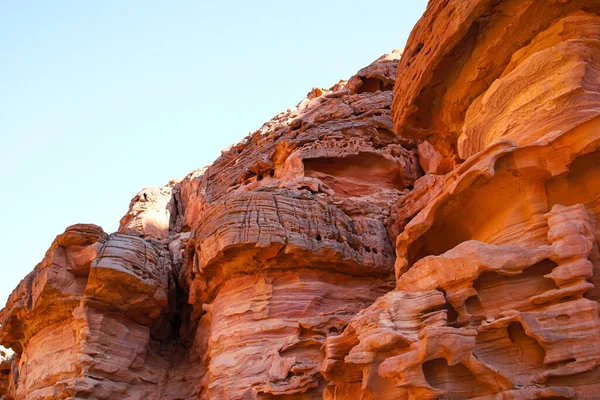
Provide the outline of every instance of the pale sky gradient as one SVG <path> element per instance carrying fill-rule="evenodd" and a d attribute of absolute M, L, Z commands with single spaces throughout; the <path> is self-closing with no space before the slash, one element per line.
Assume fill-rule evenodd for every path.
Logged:
<path fill-rule="evenodd" d="M 41 260 L 55 236 L 77 222 L 100 224 L 109 233 L 115 231 L 133 196 L 143 187 L 158 186 L 214 161 L 222 149 L 246 136 L 278 113 L 296 104 L 315 86 L 329 87 L 341 79 L 346 79 L 384 53 L 403 47 L 414 24 L 426 9 L 426 0 L 361 1 L 307 0 L 301 2 L 277 1 L 118 1 L 42 0 L 0 2 L 0 213 L 0 309 L 17 283 Z"/>

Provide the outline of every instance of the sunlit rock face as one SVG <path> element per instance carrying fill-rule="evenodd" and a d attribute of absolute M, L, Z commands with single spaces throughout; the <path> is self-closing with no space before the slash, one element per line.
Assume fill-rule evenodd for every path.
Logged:
<path fill-rule="evenodd" d="M 15 351 L 0 356 L 0 391 L 6 399 L 351 399 L 362 400 L 455 399 L 596 399 L 600 390 L 600 134 L 599 123 L 600 3 L 589 0 L 433 0 L 414 30 L 404 51 L 387 54 L 329 89 L 315 88 L 296 106 L 281 113 L 245 139 L 229 148 L 213 163 L 163 187 L 144 189 L 134 197 L 117 233 L 108 235 L 95 225 L 74 225 L 56 238 L 43 261 L 18 285 L 0 316 L 0 344 Z"/>
<path fill-rule="evenodd" d="M 328 89 L 314 88 L 302 102 L 272 119 L 251 136 L 227 149 L 212 165 L 162 187 L 144 189 L 134 197 L 117 233 L 108 235 L 96 226 L 76 225 L 59 235 L 42 263 L 19 285 L 2 314 L 2 343 L 16 350 L 14 358 L 3 363 L 4 388 L 7 398 L 206 399 L 321 398 L 328 383 L 321 372 L 326 338 L 340 334 L 354 315 L 394 288 L 395 251 L 386 226 L 392 205 L 407 195 L 422 174 L 415 140 L 401 138 L 393 133 L 390 106 L 400 52 L 386 54 L 355 76 Z"/>
<path fill-rule="evenodd" d="M 326 338 L 343 332 L 351 317 L 393 288 L 395 254 L 386 226 L 392 204 L 407 194 L 421 175 L 414 141 L 402 139 L 393 133 L 390 111 L 398 52 L 384 56 L 352 78 L 329 89 L 315 89 L 297 106 L 277 116 L 254 134 L 224 152 L 222 156 L 202 173 L 189 176 L 181 182 L 178 193 L 182 210 L 182 229 L 191 233 L 186 242 L 180 284 L 185 288 L 192 322 L 199 324 L 190 338 L 192 348 L 201 356 L 205 373 L 199 387 L 199 398 L 220 399 L 321 398 L 328 383 L 321 373 Z"/>
<path fill-rule="evenodd" d="M 327 338 L 324 375 L 330 382 L 325 397 L 332 399 L 484 399 L 596 399 L 600 388 L 600 313 L 598 282 L 600 263 L 598 244 L 600 213 L 600 139 L 597 101 L 600 54 L 600 4 L 590 1 L 484 1 L 450 2 L 433 0 L 412 34 L 399 66 L 392 110 L 397 134 L 419 140 L 420 164 L 429 174 L 415 182 L 414 191 L 394 204 L 387 228 L 396 240 L 396 288 L 354 317 L 342 335 Z"/>
<path fill-rule="evenodd" d="M 164 329 L 168 328 L 168 321 L 161 324 L 161 319 L 167 310 L 169 293 L 174 289 L 171 261 L 166 246 L 158 242 L 124 234 L 107 235 L 99 227 L 92 225 L 74 225 L 56 238 L 44 259 L 21 283 L 10 296 L 7 306 L 2 312 L 2 343 L 15 351 L 10 367 L 6 367 L 5 397 L 19 399 L 90 398 L 160 398 L 154 395 L 156 385 L 164 381 L 168 362 L 161 353 Z"/>

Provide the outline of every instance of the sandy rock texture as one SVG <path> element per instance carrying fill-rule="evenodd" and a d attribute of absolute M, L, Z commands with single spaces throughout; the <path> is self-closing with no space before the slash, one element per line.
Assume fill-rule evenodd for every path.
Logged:
<path fill-rule="evenodd" d="M 180 276 L 181 286 L 185 288 L 192 321 L 198 325 L 190 338 L 192 347 L 200 355 L 206 372 L 200 385 L 200 398 L 320 398 L 327 383 L 319 370 L 325 355 L 323 348 L 326 338 L 340 333 L 354 315 L 393 287 L 394 248 L 385 228 L 391 205 L 410 190 L 421 174 L 417 159 L 416 142 L 393 135 L 390 111 L 395 70 L 400 54 L 391 52 L 360 72 L 347 83 L 343 81 L 329 89 L 313 89 L 299 105 L 277 116 L 252 135 L 229 149 L 207 169 L 183 179 L 177 194 L 182 210 L 182 230 L 191 233 L 185 245 L 185 263 Z"/>
<path fill-rule="evenodd" d="M 396 288 L 356 315 L 342 334 L 327 340 L 324 376 L 330 381 L 324 398 L 338 399 L 596 399 L 600 388 L 600 326 L 598 297 L 600 197 L 600 141 L 597 104 L 600 21 L 597 1 L 480 1 L 450 2 L 433 0 L 412 33 L 399 66 L 392 107 L 396 133 L 419 140 L 420 164 L 428 174 L 416 182 L 413 191 L 396 202 L 386 226 L 396 245 Z"/>
<path fill-rule="evenodd" d="M 388 235 L 387 223 L 392 205 L 408 194 L 422 173 L 418 160 L 416 140 L 395 136 L 391 115 L 392 93 L 400 52 L 386 54 L 347 81 L 341 81 L 330 89 L 314 88 L 300 104 L 276 116 L 255 133 L 228 149 L 210 166 L 158 188 L 146 188 L 134 197 L 117 233 L 107 235 L 97 226 L 77 225 L 58 236 L 43 262 L 16 289 L 2 313 L 2 343 L 16 351 L 15 357 L 3 365 L 6 398 L 190 399 L 321 398 L 328 383 L 321 372 L 326 338 L 343 332 L 351 318 L 394 287 L 395 248 Z"/>
<path fill-rule="evenodd" d="M 600 3 L 590 0 L 431 0 L 402 53 L 394 51 L 330 88 L 315 88 L 296 106 L 281 113 L 245 139 L 225 150 L 214 163 L 162 187 L 144 189 L 133 198 L 117 232 L 109 235 L 94 225 L 74 225 L 56 238 L 42 262 L 17 287 L 0 313 L 0 344 L 15 351 L 0 356 L 0 392 L 4 399 L 325 399 L 329 400 L 504 399 L 597 399 L 600 388 L 600 134 L 598 98 L 600 91 Z"/>

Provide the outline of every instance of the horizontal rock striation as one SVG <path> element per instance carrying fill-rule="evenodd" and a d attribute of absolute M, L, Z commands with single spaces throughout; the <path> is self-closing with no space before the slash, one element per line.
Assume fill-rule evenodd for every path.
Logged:
<path fill-rule="evenodd" d="M 23 399 L 74 398 L 96 398 L 100 399 L 121 398 L 160 398 L 154 387 L 164 382 L 168 365 L 167 359 L 160 355 L 163 337 L 159 322 L 168 309 L 169 292 L 174 289 L 171 261 L 166 246 L 158 242 L 124 234 L 107 235 L 99 227 L 92 225 L 74 225 L 56 238 L 44 259 L 21 283 L 10 297 L 7 306 L 0 315 L 2 323 L 2 344 L 15 350 L 7 380 L 7 398 Z"/>
<path fill-rule="evenodd" d="M 19 285 L 0 314 L 0 343 L 15 353 L 0 357 L 0 392 L 4 399 L 304 399 L 353 400 L 466 399 L 595 399 L 600 388 L 600 132 L 598 121 L 600 38 L 600 6 L 592 0 L 431 0 L 426 12 L 413 31 L 403 54 L 391 52 L 330 89 L 315 88 L 296 106 L 282 112 L 250 136 L 226 150 L 213 164 L 159 188 L 145 188 L 133 198 L 117 232 L 109 235 L 94 225 L 74 225 L 56 238 L 42 262 Z"/>
<path fill-rule="evenodd" d="M 58 238 L 43 263 L 62 278 L 56 285 L 32 285 L 44 273 L 39 265 L 12 295 L 2 315 L 3 345 L 15 348 L 14 371 L 9 373 L 7 395 L 11 398 L 77 397 L 86 398 L 204 398 L 209 399 L 320 398 L 327 384 L 319 368 L 325 357 L 324 344 L 327 337 L 341 333 L 354 315 L 393 288 L 395 253 L 386 226 L 392 204 L 407 195 L 421 174 L 415 141 L 394 135 L 390 109 L 399 53 L 386 54 L 355 76 L 328 89 L 314 88 L 299 105 L 282 113 L 246 139 L 226 150 L 212 165 L 159 188 L 145 188 L 133 198 L 128 212 L 121 220 L 118 234 L 106 235 L 99 228 L 76 225 Z M 75 250 L 61 245 L 69 232 L 89 229 L 97 234 Z M 58 298 L 39 306 L 26 298 L 49 289 Z M 67 262 L 52 264 L 52 259 L 69 254 Z M 52 317 L 41 307 L 53 307 L 57 315 Z M 43 357 L 51 352 L 55 359 Z"/>
<path fill-rule="evenodd" d="M 600 160 L 595 96 L 598 91 L 597 64 L 600 57 L 597 4 L 590 1 L 508 1 L 430 2 L 428 10 L 413 32 L 399 66 L 392 110 L 397 133 L 418 139 L 424 170 L 445 176 L 427 175 L 416 182 L 412 192 L 395 203 L 387 226 L 391 236 L 396 238 L 396 288 L 354 317 L 340 336 L 328 338 L 324 374 L 330 381 L 327 394 L 329 399 L 468 399 L 596 398 L 600 380 L 598 277 L 600 262 L 598 249 L 600 185 L 596 174 Z"/>
<path fill-rule="evenodd" d="M 233 146 L 200 175 L 193 175 L 183 180 L 179 190 L 183 211 L 182 228 L 191 233 L 186 245 L 186 261 L 180 279 L 187 292 L 193 320 L 200 320 L 192 346 L 203 346 L 205 373 L 200 398 L 321 398 L 326 383 L 319 369 L 325 355 L 322 348 L 326 338 L 342 331 L 352 316 L 391 288 L 395 254 L 385 226 L 391 204 L 408 192 L 420 175 L 415 142 L 394 136 L 390 115 L 391 95 L 399 53 L 392 53 L 381 58 L 354 77 L 329 89 L 314 89 L 298 106 L 280 114 L 247 139 Z"/>

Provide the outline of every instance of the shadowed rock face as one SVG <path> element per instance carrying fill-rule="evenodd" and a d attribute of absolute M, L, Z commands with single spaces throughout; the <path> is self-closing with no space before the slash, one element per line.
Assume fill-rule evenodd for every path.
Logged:
<path fill-rule="evenodd" d="M 404 55 L 389 53 L 330 89 L 314 88 L 301 103 L 277 116 L 252 135 L 223 152 L 213 164 L 160 188 L 146 188 L 134 197 L 117 233 L 108 235 L 94 225 L 74 225 L 56 238 L 43 261 L 21 282 L 0 314 L 0 343 L 16 353 L 0 358 L 0 391 L 6 399 L 359 399 L 595 399 L 600 388 L 600 252 L 600 130 L 597 122 L 600 51 L 600 6 L 592 0 L 477 0 L 454 2 L 432 0 L 410 37 Z"/>

